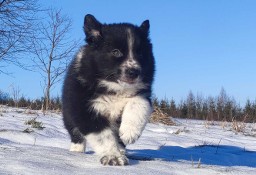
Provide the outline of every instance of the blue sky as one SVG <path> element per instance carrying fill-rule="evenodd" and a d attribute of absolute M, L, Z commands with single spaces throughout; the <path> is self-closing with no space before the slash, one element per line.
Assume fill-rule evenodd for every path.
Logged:
<path fill-rule="evenodd" d="M 153 45 L 157 71 L 154 84 L 154 92 L 158 98 L 174 98 L 178 103 L 180 99 L 185 99 L 189 91 L 202 94 L 206 97 L 210 95 L 215 96 L 219 94 L 221 88 L 224 87 L 228 94 L 232 96 L 243 105 L 247 99 L 256 100 L 256 0 L 234 0 L 230 1 L 226 0 L 161 0 L 157 1 L 145 0 L 131 0 L 127 1 L 113 0 L 102 1 L 88 0 L 78 0 L 74 1 L 66 0 L 53 0 L 49 1 L 41 0 L 42 5 L 46 7 L 50 6 L 59 8 L 73 20 L 73 26 L 72 37 L 83 40 L 84 36 L 82 28 L 84 15 L 89 13 L 94 15 L 99 21 L 107 23 L 120 22 L 128 22 L 140 25 L 145 19 L 149 19 L 151 24 L 150 35 Z M 39 74 L 25 71 L 10 65 L 7 69 L 13 73 L 12 77 L 0 74 L 0 89 L 7 92 L 10 91 L 10 84 L 18 86 L 26 97 L 35 98 L 42 96 L 41 78 Z M 53 89 L 53 95 L 61 95 L 61 83 Z"/>

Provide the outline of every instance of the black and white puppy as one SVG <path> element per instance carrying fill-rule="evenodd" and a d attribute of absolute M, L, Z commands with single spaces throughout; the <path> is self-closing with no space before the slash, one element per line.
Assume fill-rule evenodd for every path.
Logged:
<path fill-rule="evenodd" d="M 149 20 L 145 21 L 139 26 L 126 23 L 114 24 L 102 24 L 91 15 L 86 15 L 84 21 L 84 29 L 86 36 L 86 45 L 82 47 L 73 60 L 70 65 L 64 81 L 62 101 L 63 103 L 63 116 L 64 124 L 70 135 L 71 139 L 71 144 L 70 151 L 85 152 L 85 141 L 89 142 L 94 151 L 101 156 L 100 162 L 104 165 L 128 165 L 128 160 L 125 154 L 125 146 L 134 142 L 138 139 L 150 117 L 152 111 L 151 98 L 151 91 L 155 68 L 155 63 L 152 51 L 152 46 L 149 37 Z"/>

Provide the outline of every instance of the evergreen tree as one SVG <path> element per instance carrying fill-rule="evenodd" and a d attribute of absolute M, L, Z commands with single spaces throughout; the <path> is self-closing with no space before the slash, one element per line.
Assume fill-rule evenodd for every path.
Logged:
<path fill-rule="evenodd" d="M 169 106 L 168 101 L 166 98 L 165 100 L 161 100 L 160 103 L 160 109 L 165 113 L 169 114 Z"/>
<path fill-rule="evenodd" d="M 228 97 L 224 88 L 222 86 L 219 96 L 217 98 L 217 120 L 220 120 L 224 118 L 225 116 L 224 112 L 224 108 L 228 100 Z"/>
<path fill-rule="evenodd" d="M 187 97 L 187 102 L 186 100 L 187 106 L 187 114 L 188 118 L 193 118 L 195 117 L 196 109 L 195 98 L 193 93 L 191 92 L 193 91 L 190 91 Z"/>
<path fill-rule="evenodd" d="M 176 117 L 177 117 L 177 110 L 175 102 L 173 98 L 172 98 L 170 102 L 170 108 L 169 106 L 170 115 Z"/>

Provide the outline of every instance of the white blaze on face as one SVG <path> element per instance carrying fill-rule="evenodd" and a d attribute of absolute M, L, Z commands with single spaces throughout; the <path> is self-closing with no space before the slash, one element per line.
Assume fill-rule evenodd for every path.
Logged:
<path fill-rule="evenodd" d="M 128 49 L 128 58 L 131 60 L 133 60 L 134 57 L 133 52 L 134 38 L 133 33 L 132 35 L 131 29 L 127 29 L 127 35 Z"/>
<path fill-rule="evenodd" d="M 124 64 L 125 67 L 134 68 L 140 68 L 139 64 L 138 63 L 135 59 L 134 54 L 134 36 L 131 30 L 132 29 L 127 29 L 127 36 L 128 52 L 127 59 Z"/>

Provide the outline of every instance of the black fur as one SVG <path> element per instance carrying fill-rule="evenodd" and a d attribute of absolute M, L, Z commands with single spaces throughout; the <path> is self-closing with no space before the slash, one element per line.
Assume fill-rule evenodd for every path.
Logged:
<path fill-rule="evenodd" d="M 65 78 L 63 89 L 62 101 L 63 105 L 63 118 L 65 126 L 71 137 L 71 141 L 74 143 L 79 143 L 83 142 L 84 136 L 90 133 L 99 133 L 105 128 L 111 127 L 108 117 L 96 113 L 91 107 L 91 101 L 100 96 L 106 94 L 111 94 L 115 95 L 117 92 L 109 90 L 105 87 L 99 86 L 99 80 L 106 80 L 112 82 L 116 82 L 120 77 L 120 66 L 127 58 L 128 53 L 127 38 L 127 29 L 130 29 L 134 36 L 134 59 L 138 61 L 141 66 L 140 75 L 142 82 L 148 86 L 137 90 L 136 94 L 143 94 L 150 102 L 151 96 L 151 87 L 154 75 L 154 58 L 152 52 L 152 46 L 148 37 L 149 33 L 149 21 L 147 20 L 142 23 L 141 26 L 136 26 L 128 23 L 114 24 L 102 24 L 95 19 L 92 15 L 86 15 L 84 22 L 84 29 L 86 36 L 86 40 L 87 44 L 80 49 L 80 55 L 83 55 L 78 65 L 77 56 L 76 56 L 70 65 Z M 114 50 L 118 48 L 118 52 Z M 132 75 L 134 78 L 134 73 Z"/>

